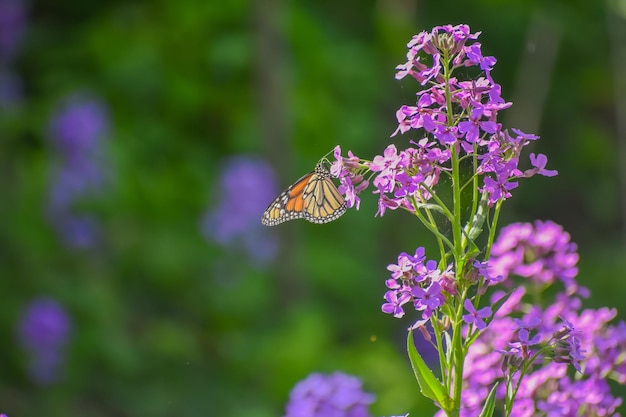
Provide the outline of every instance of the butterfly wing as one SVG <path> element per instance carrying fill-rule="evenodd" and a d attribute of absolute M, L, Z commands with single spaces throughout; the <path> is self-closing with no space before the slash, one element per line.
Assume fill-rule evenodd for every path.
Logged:
<path fill-rule="evenodd" d="M 269 206 L 264 213 L 262 219 L 262 224 L 269 226 L 277 225 L 286 221 L 300 218 L 304 218 L 304 214 L 303 207 L 304 207 L 303 194 L 305 188 L 314 174 L 313 171 L 298 180 L 279 195 Z"/>
<path fill-rule="evenodd" d="M 344 214 L 346 210 L 346 205 L 344 199 L 333 182 L 328 172 L 324 170 L 325 171 L 316 173 L 311 179 L 305 188 L 303 193 L 304 209 L 304 217 L 307 221 L 320 224 L 332 221 Z"/>
<path fill-rule="evenodd" d="M 332 181 L 330 173 L 319 163 L 314 171 L 302 177 L 284 191 L 272 202 L 264 213 L 262 219 L 263 225 L 273 226 L 289 220 L 303 218 L 307 221 L 320 224 L 332 221 L 344 214 L 346 210 L 345 201 Z"/>

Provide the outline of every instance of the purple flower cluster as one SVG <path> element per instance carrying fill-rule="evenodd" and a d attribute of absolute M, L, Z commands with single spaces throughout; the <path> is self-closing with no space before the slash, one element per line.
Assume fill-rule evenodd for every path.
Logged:
<path fill-rule="evenodd" d="M 15 57 L 22 39 L 26 30 L 26 7 L 23 0 L 0 0 L 0 109 L 11 107 L 20 101 L 22 93 L 21 80 L 12 68 Z"/>
<path fill-rule="evenodd" d="M 22 95 L 22 84 L 21 79 L 17 74 L 6 68 L 0 68 L 0 109 L 11 107 L 20 102 Z"/>
<path fill-rule="evenodd" d="M 561 227 L 551 222 L 537 222 L 533 224 L 515 224 L 504 228 L 493 246 L 497 255 L 494 259 L 507 284 L 517 275 L 533 284 L 540 284 L 542 288 L 562 282 L 563 289 L 541 305 L 537 303 L 538 292 L 533 290 L 534 286 L 519 286 L 508 296 L 487 327 L 469 349 L 465 362 L 462 416 L 477 416 L 490 389 L 497 380 L 502 378 L 520 386 L 510 416 L 530 416 L 537 412 L 547 416 L 562 416 L 587 415 L 619 415 L 614 412 L 623 400 L 611 394 L 607 378 L 613 379 L 620 383 L 626 383 L 626 365 L 622 356 L 626 349 L 626 326 L 622 321 L 616 325 L 608 324 L 616 315 L 615 310 L 605 308 L 595 309 L 582 309 L 581 297 L 588 295 L 575 281 L 577 256 L 576 247 Z M 491 297 L 492 306 L 506 294 L 499 289 Z M 496 397 L 502 400 L 506 394 L 506 385 L 501 382 Z M 572 364 L 579 374 L 574 376 L 567 372 L 567 364 Z M 521 371 L 524 366 L 528 367 L 523 377 Z"/>
<path fill-rule="evenodd" d="M 374 402 L 375 396 L 362 390 L 362 382 L 356 377 L 340 372 L 325 374 L 314 373 L 296 384 L 290 394 L 284 417 L 371 417 L 368 409 L 369 405 Z"/>
<path fill-rule="evenodd" d="M 25 32 L 26 26 L 26 8 L 23 0 L 0 0 L 0 64 L 4 64 L 13 60 L 14 57 Z"/>
<path fill-rule="evenodd" d="M 330 173 L 338 178 L 348 206 L 359 208 L 359 193 L 372 184 L 379 197 L 377 215 L 400 208 L 413 213 L 436 237 L 443 260 L 427 260 L 424 247 L 418 247 L 414 254 L 400 253 L 395 264 L 390 264 L 382 311 L 401 319 L 410 305 L 421 317 L 412 327 L 425 334 L 425 339 L 434 346 L 429 330 L 434 331 L 441 364 L 441 386 L 423 368 L 421 355 L 408 354 L 423 392 L 441 405 L 440 417 L 458 408 L 463 416 L 479 416 L 494 384 L 499 383 L 494 398 L 504 405 L 505 415 L 516 417 L 545 416 L 614 415 L 623 400 L 612 395 L 607 379 L 626 384 L 626 323 L 610 324 L 617 312 L 608 308 L 582 309 L 582 301 L 590 292 L 576 282 L 578 249 L 563 228 L 550 221 L 506 226 L 494 243 L 494 233 L 502 201 L 509 198 L 519 179 L 536 175 L 553 176 L 558 172 L 546 169 L 547 157 L 542 154 L 529 154 L 530 169 L 519 168 L 522 150 L 539 137 L 515 129 L 505 130 L 497 120 L 498 112 L 512 106 L 501 97 L 501 88 L 490 76 L 496 60 L 482 54 L 478 33 L 472 34 L 467 25 L 445 26 L 417 34 L 408 44 L 407 62 L 397 67 L 396 79 L 412 76 L 421 86 L 415 105 L 404 105 L 396 112 L 398 127 L 392 136 L 418 130 L 421 134 L 404 150 L 392 144 L 371 160 L 361 159 L 349 151 L 346 157 L 337 145 Z M 474 240 L 486 228 L 490 229 L 486 259 L 475 259 L 481 252 Z M 449 222 L 451 233 L 443 233 L 433 211 Z M 440 179 L 452 189 L 439 193 Z M 450 387 L 450 394 L 440 392 L 442 387 Z"/>
<path fill-rule="evenodd" d="M 579 259 L 576 244 L 570 241 L 570 235 L 560 226 L 550 221 L 537 221 L 533 224 L 527 223 L 516 223 L 503 228 L 500 232 L 499 237 L 492 247 L 491 258 L 489 262 L 489 270 L 491 274 L 501 276 L 505 285 L 511 287 L 515 284 L 508 277 L 515 276 L 526 278 L 526 283 L 541 289 L 558 281 L 564 285 L 568 296 L 579 292 L 584 296 L 587 289 L 579 287 L 575 279 L 578 272 L 577 263 Z"/>
<path fill-rule="evenodd" d="M 202 229 L 206 238 L 224 247 L 240 247 L 247 253 L 249 258 L 259 262 L 265 262 L 273 259 L 276 255 L 278 247 L 277 242 L 258 222 L 259 213 L 263 212 L 269 202 L 275 197 L 277 190 L 275 175 L 270 165 L 260 159 L 244 156 L 236 156 L 225 161 L 217 189 L 213 193 L 217 198 L 214 206 L 204 217 L 202 221 Z"/>
<path fill-rule="evenodd" d="M 98 240 L 99 228 L 97 219 L 90 213 L 81 212 L 78 207 L 82 202 L 99 194 L 105 183 L 102 142 L 109 129 L 109 118 L 107 108 L 100 100 L 85 94 L 78 93 L 69 96 L 59 105 L 51 119 L 49 127 L 49 135 L 55 154 L 54 164 L 48 200 L 48 216 L 51 223 L 67 246 L 81 249 L 93 247 Z"/>
<path fill-rule="evenodd" d="M 544 169 L 548 160 L 545 155 L 530 154 L 531 168 L 523 171 L 518 168 L 519 159 L 523 148 L 538 137 L 513 129 L 511 134 L 497 120 L 498 112 L 511 106 L 501 98 L 501 87 L 492 80 L 490 73 L 496 61 L 493 57 L 484 57 L 481 52 L 481 44 L 474 42 L 480 33 L 471 34 L 468 25 L 435 27 L 431 32 L 421 32 L 408 43 L 407 63 L 397 66 L 397 79 L 410 75 L 427 88 L 418 92 L 416 105 L 403 105 L 396 114 L 399 125 L 393 135 L 415 129 L 421 130 L 424 136 L 407 149 L 398 151 L 394 145 L 389 145 L 382 154 L 371 161 L 362 161 L 352 154 L 342 159 L 340 148 L 336 147 L 333 174 L 339 178 L 349 206 L 357 205 L 356 195 L 369 184 L 354 187 L 355 178 L 359 184 L 364 171 L 370 170 L 373 176 L 374 193 L 380 194 L 377 215 L 383 215 L 386 209 L 402 208 L 413 211 L 430 200 L 442 174 L 448 174 L 453 158 L 471 158 L 475 159 L 475 172 L 483 181 L 478 186 L 480 191 L 487 194 L 489 206 L 510 197 L 512 189 L 517 188 L 517 179 L 536 175 L 555 176 L 557 171 Z M 474 67 L 485 75 L 475 79 L 461 80 L 451 74 L 460 67 Z"/>
<path fill-rule="evenodd" d="M 26 308 L 20 321 L 18 329 L 18 336 L 20 344 L 30 358 L 29 373 L 32 380 L 37 383 L 44 384 L 52 383 L 58 380 L 63 361 L 63 348 L 67 343 L 70 333 L 71 325 L 69 316 L 58 302 L 51 298 L 41 297 L 30 302 Z"/>
<path fill-rule="evenodd" d="M 346 202 L 348 207 L 354 207 L 358 210 L 360 206 L 360 199 L 357 194 L 367 188 L 369 181 L 365 180 L 363 175 L 359 174 L 360 168 L 360 160 L 350 151 L 348 151 L 348 156 L 341 158 L 341 147 L 339 145 L 334 148 L 334 156 L 336 160 L 332 163 L 330 171 L 333 176 L 339 178 L 341 184 L 338 188 L 339 192 L 345 195 Z"/>
<path fill-rule="evenodd" d="M 413 199 L 417 199 L 417 203 L 423 203 L 431 198 L 433 187 L 438 183 L 440 174 L 444 168 L 442 164 L 450 159 L 450 151 L 432 146 L 435 143 L 423 138 L 416 146 L 399 152 L 394 144 L 389 145 L 385 150 L 382 156 L 377 156 L 371 161 L 361 161 L 349 151 L 349 158 L 341 158 L 341 148 L 337 146 L 334 154 L 336 159 L 331 168 L 331 173 L 339 178 L 341 184 L 338 190 L 344 194 L 349 207 L 359 207 L 359 193 L 369 186 L 369 180 L 364 180 L 363 171 L 368 170 L 373 173 L 377 173 L 372 183 L 377 189 L 373 192 L 380 195 L 379 199 L 377 215 L 383 216 L 387 208 L 393 210 L 400 207 L 413 211 L 415 210 Z"/>
<path fill-rule="evenodd" d="M 382 311 L 397 318 L 403 317 L 405 313 L 403 305 L 411 303 L 416 310 L 422 312 L 422 320 L 419 324 L 427 321 L 438 308 L 444 304 L 447 295 L 456 294 L 454 281 L 455 277 L 450 265 L 446 270 L 441 271 L 434 260 L 426 260 L 425 250 L 422 246 L 416 249 L 414 256 L 403 252 L 398 257 L 398 263 L 388 265 L 387 269 L 391 272 L 391 276 L 385 283 L 388 289 L 384 296 L 386 302 L 382 306 Z"/>

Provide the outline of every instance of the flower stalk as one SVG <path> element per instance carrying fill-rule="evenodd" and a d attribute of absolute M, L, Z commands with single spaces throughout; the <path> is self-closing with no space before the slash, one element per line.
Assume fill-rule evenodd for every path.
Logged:
<path fill-rule="evenodd" d="M 359 194 L 371 185 L 378 196 L 377 217 L 398 209 L 410 212 L 435 236 L 440 259 L 428 259 L 425 247 L 418 246 L 413 253 L 400 252 L 395 263 L 389 263 L 382 311 L 399 319 L 412 315 L 407 337 L 407 351 L 420 391 L 440 408 L 437 417 L 491 417 L 498 407 L 506 417 L 533 415 L 575 415 L 583 408 L 590 415 L 612 415 L 622 400 L 611 395 L 606 379 L 607 374 L 626 384 L 623 354 L 626 349 L 626 324 L 607 325 L 617 314 L 611 309 L 581 310 L 582 301 L 590 292 L 576 282 L 578 255 L 569 235 L 551 221 L 509 225 L 496 234 L 501 208 L 521 180 L 535 175 L 554 176 L 558 171 L 546 169 L 547 156 L 540 154 L 521 157 L 526 146 L 540 138 L 516 129 L 506 130 L 498 120 L 498 114 L 512 105 L 501 97 L 501 89 L 491 76 L 496 59 L 482 54 L 479 33 L 472 33 L 467 25 L 446 25 L 415 35 L 407 45 L 407 62 L 396 67 L 396 79 L 410 77 L 419 83 L 416 103 L 402 106 L 396 113 L 398 127 L 392 135 L 411 135 L 408 146 L 401 150 L 393 143 L 371 160 L 356 157 L 350 150 L 345 157 L 337 145 L 329 172 L 340 180 L 339 191 L 345 196 L 346 206 L 360 208 Z M 439 364 L 425 364 L 412 336 L 416 328 L 437 348 Z M 436 378 L 431 369 L 438 369 L 441 376 Z M 544 289 L 554 286 L 551 297 Z M 589 392 L 589 399 L 582 398 L 581 392 Z"/>

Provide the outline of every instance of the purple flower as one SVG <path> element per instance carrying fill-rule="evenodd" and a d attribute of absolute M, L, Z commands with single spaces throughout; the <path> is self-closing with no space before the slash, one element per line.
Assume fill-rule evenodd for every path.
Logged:
<path fill-rule="evenodd" d="M 545 168 L 547 164 L 547 158 L 544 154 L 540 154 L 536 155 L 532 152 L 530 155 L 530 161 L 534 168 L 524 172 L 524 176 L 529 177 L 538 174 L 545 176 L 551 177 L 557 175 L 559 171 L 553 170 L 546 170 Z"/>
<path fill-rule="evenodd" d="M 494 82 L 491 72 L 496 62 L 495 57 L 483 56 L 477 33 L 472 33 L 467 25 L 445 25 L 414 36 L 407 45 L 406 62 L 397 66 L 396 78 L 412 77 L 423 87 L 416 95 L 416 102 L 401 106 L 396 112 L 397 128 L 391 136 L 412 133 L 418 135 L 405 150 L 392 144 L 369 162 L 361 159 L 357 165 L 370 171 L 346 169 L 338 147 L 334 155 L 337 160 L 336 175 L 342 178 L 342 193 L 351 200 L 357 193 L 350 179 L 370 178 L 378 196 L 378 215 L 400 208 L 413 213 L 430 229 L 440 227 L 432 213 L 443 213 L 449 222 L 467 215 L 459 211 L 458 191 L 477 197 L 480 191 L 480 204 L 476 201 L 462 238 L 456 232 L 451 243 L 450 233 L 438 234 L 443 261 L 427 260 L 422 252 L 413 256 L 401 252 L 396 264 L 389 264 L 382 311 L 398 318 L 405 316 L 405 305 L 411 304 L 422 316 L 412 327 L 423 331 L 433 316 L 432 327 L 446 331 L 460 313 L 453 302 L 460 298 L 484 296 L 497 285 L 503 285 L 490 296 L 493 307 L 476 308 L 470 299 L 465 299 L 461 338 L 467 338 L 463 394 L 458 408 L 462 416 L 477 416 L 495 381 L 504 380 L 495 393 L 499 401 L 515 392 L 516 400 L 509 416 L 530 416 L 541 410 L 550 416 L 579 414 L 583 410 L 591 415 L 611 415 L 622 401 L 611 396 L 605 381 L 607 375 L 626 382 L 626 366 L 623 355 L 626 344 L 626 324 L 608 325 L 615 313 L 609 310 L 581 311 L 582 299 L 590 292 L 576 283 L 578 254 L 568 234 L 552 222 L 514 225 L 504 228 L 499 238 L 487 251 L 492 258 L 479 261 L 472 257 L 480 251 L 473 241 L 483 229 L 491 208 L 510 198 L 520 179 L 535 175 L 554 176 L 558 172 L 547 169 L 547 157 L 542 154 L 530 154 L 530 169 L 524 169 L 523 149 L 539 137 L 515 129 L 507 130 L 498 122 L 499 112 L 511 106 L 502 96 L 502 87 Z M 454 189 L 454 208 L 448 204 L 449 190 L 440 193 L 439 179 L 443 177 Z M 473 79 L 467 76 L 478 69 L 482 76 Z M 459 171 L 471 165 L 474 170 L 468 175 Z M 578 372 L 574 379 L 568 371 L 569 364 Z M 463 67 L 475 67 L 473 71 L 455 71 Z M 556 283 L 563 285 L 549 291 L 544 290 Z M 455 262 L 440 270 L 452 257 Z M 521 287 L 514 276 L 522 279 Z M 456 332 L 453 340 L 460 341 Z"/>
<path fill-rule="evenodd" d="M 558 280 L 565 286 L 567 293 L 573 294 L 582 291 L 576 282 L 574 278 L 578 272 L 577 264 L 578 260 L 577 246 L 570 241 L 570 235 L 562 229 L 562 227 L 550 221 L 537 221 L 533 224 L 523 223 L 512 224 L 502 229 L 492 248 L 492 256 L 489 262 L 491 273 L 503 276 L 506 285 L 512 285 L 509 277 L 515 275 L 529 279 L 532 284 L 539 286 L 549 285 Z"/>
<path fill-rule="evenodd" d="M 615 310 L 604 308 L 596 310 L 582 310 L 579 296 L 588 296 L 588 291 L 579 286 L 575 280 L 577 255 L 575 246 L 561 227 L 551 222 L 537 222 L 533 224 L 515 224 L 504 228 L 492 248 L 493 257 L 489 262 L 489 272 L 503 274 L 503 285 L 512 287 L 512 274 L 525 277 L 531 289 L 536 286 L 537 291 L 525 291 L 524 287 L 517 287 L 469 349 L 465 362 L 464 375 L 465 386 L 462 398 L 462 416 L 475 415 L 481 408 L 487 393 L 495 381 L 507 375 L 515 382 L 519 380 L 522 364 L 528 367 L 520 385 L 511 416 L 534 415 L 538 410 L 550 416 L 575 415 L 583 408 L 588 415 L 613 415 L 622 400 L 613 396 L 606 379 L 607 374 L 616 380 L 626 382 L 626 366 L 620 357 L 626 349 L 626 324 L 620 322 L 615 325 L 609 323 L 616 315 Z M 557 288 L 556 294 L 539 305 L 537 296 L 547 294 L 546 288 L 559 282 L 563 284 L 563 289 Z M 506 390 L 502 383 L 495 398 L 504 399 Z M 580 373 L 572 378 L 567 372 L 568 364 Z M 503 296 L 500 291 L 492 296 L 491 302 L 495 303 Z M 529 363 L 536 352 L 544 352 L 533 363 Z"/>
<path fill-rule="evenodd" d="M 246 252 L 251 259 L 261 262 L 269 261 L 275 257 L 278 249 L 277 242 L 258 221 L 260 215 L 277 193 L 276 179 L 272 168 L 264 161 L 257 158 L 245 156 L 236 156 L 225 160 L 219 181 L 212 194 L 216 197 L 215 204 L 202 220 L 202 231 L 207 239 L 227 248 L 233 248 L 237 247 Z"/>
<path fill-rule="evenodd" d="M 54 154 L 47 210 L 49 220 L 67 247 L 84 249 L 95 246 L 99 240 L 100 229 L 98 220 L 90 213 L 82 213 L 76 209 L 80 202 L 99 196 L 104 188 L 106 175 L 103 154 L 103 141 L 109 130 L 109 116 L 105 105 L 98 99 L 85 93 L 77 93 L 66 97 L 52 115 L 49 126 L 49 137 L 53 147 Z"/>
<path fill-rule="evenodd" d="M 442 293 L 441 285 L 437 282 L 433 282 L 426 288 L 419 286 L 415 286 L 410 290 L 414 298 L 414 305 L 416 310 L 423 311 L 422 318 L 426 319 L 430 317 L 434 311 L 444 304 L 445 298 Z"/>
<path fill-rule="evenodd" d="M 412 116 L 417 113 L 417 108 L 415 107 L 403 105 L 396 113 L 396 118 L 398 122 L 398 127 L 394 133 L 390 136 L 394 136 L 398 133 L 402 134 L 406 132 L 412 128 L 416 127 Z"/>
<path fill-rule="evenodd" d="M 410 295 L 406 292 L 391 291 L 387 291 L 384 296 L 384 297 L 387 302 L 382 305 L 381 309 L 384 313 L 388 314 L 392 314 L 395 318 L 400 318 L 404 316 L 405 312 L 402 305 L 410 301 Z"/>
<path fill-rule="evenodd" d="M 483 286 L 478 290 L 484 293 L 484 285 L 488 286 L 497 284 L 503 281 L 504 277 L 493 273 L 493 269 L 488 262 L 480 261 L 475 261 L 473 265 L 477 272 L 477 276 L 483 279 Z"/>
<path fill-rule="evenodd" d="M 397 166 L 402 163 L 402 156 L 397 154 L 397 149 L 394 144 L 387 146 L 382 156 L 376 156 L 373 160 L 369 167 L 371 171 L 376 172 L 381 172 L 381 175 L 386 175 L 393 172 Z"/>
<path fill-rule="evenodd" d="M 348 208 L 355 207 L 358 211 L 360 204 L 360 199 L 357 195 L 369 185 L 369 181 L 365 180 L 361 172 L 360 162 L 359 158 L 352 153 L 352 151 L 348 151 L 348 157 L 341 157 L 341 149 L 338 144 L 333 151 L 335 160 L 331 165 L 330 171 L 332 175 L 338 178 L 340 182 L 338 189 L 344 196 Z"/>
<path fill-rule="evenodd" d="M 97 244 L 102 232 L 101 226 L 97 219 L 93 216 L 88 214 L 65 214 L 59 213 L 55 219 L 55 225 L 63 236 L 64 242 L 70 247 L 78 249 L 85 249 L 93 247 Z"/>
<path fill-rule="evenodd" d="M 394 177 L 398 185 L 394 193 L 394 197 L 401 197 L 413 195 L 419 188 L 420 184 L 422 180 L 421 176 L 415 175 L 409 175 L 406 171 L 402 171 Z"/>
<path fill-rule="evenodd" d="M 398 256 L 398 264 L 388 264 L 387 269 L 392 272 L 391 277 L 395 280 L 402 278 L 409 279 L 413 278 L 415 276 L 416 272 L 426 259 L 425 254 L 425 249 L 422 247 L 418 247 L 413 256 L 403 252 Z"/>
<path fill-rule="evenodd" d="M 26 307 L 18 326 L 19 343 L 29 356 L 30 360 L 29 371 L 30 376 L 35 382 L 43 384 L 53 383 L 58 380 L 63 361 L 63 349 L 69 338 L 71 325 L 69 316 L 58 302 L 50 298 L 42 297 L 34 300 Z"/>
<path fill-rule="evenodd" d="M 460 65 L 465 63 L 463 58 L 467 55 L 465 44 L 467 40 L 475 40 L 479 34 L 470 34 L 468 25 L 463 25 L 453 26 L 449 25 L 435 27 L 430 33 L 424 32 L 414 36 L 408 44 L 407 63 L 397 66 L 396 79 L 400 79 L 407 75 L 412 75 L 422 86 L 434 79 L 438 81 L 442 74 L 440 58 L 440 50 L 445 50 L 446 54 L 452 55 L 455 65 Z M 430 66 L 423 64 L 420 56 L 421 52 L 432 57 L 432 65 Z"/>
<path fill-rule="evenodd" d="M 497 61 L 493 56 L 483 57 L 481 50 L 481 45 L 477 43 L 472 45 L 466 49 L 466 53 L 469 60 L 465 65 L 478 64 L 483 71 L 489 73 Z"/>
<path fill-rule="evenodd" d="M 370 417 L 368 407 L 376 399 L 373 395 L 363 391 L 361 381 L 356 377 L 340 372 L 325 374 L 314 373 L 296 384 L 290 394 L 284 417 Z"/>
<path fill-rule="evenodd" d="M 474 324 L 478 330 L 482 330 L 487 326 L 483 319 L 489 318 L 492 315 L 492 311 L 490 307 L 484 307 L 479 310 L 476 310 L 471 300 L 467 299 L 464 302 L 464 306 L 468 313 L 462 316 L 463 321 L 468 324 Z"/>
<path fill-rule="evenodd" d="M 403 306 L 411 301 L 416 311 L 422 311 L 422 318 L 426 320 L 430 318 L 433 312 L 443 305 L 446 294 L 455 294 L 454 276 L 450 265 L 444 272 L 439 270 L 437 264 L 434 260 L 426 260 L 424 247 L 418 247 L 413 255 L 402 252 L 398 257 L 398 264 L 389 264 L 387 268 L 391 273 L 391 277 L 384 282 L 388 290 L 384 296 L 386 302 L 381 306 L 382 311 L 397 318 L 403 317 L 405 313 Z"/>
<path fill-rule="evenodd" d="M 12 60 L 19 46 L 19 44 L 25 32 L 26 26 L 26 8 L 23 0 L 0 0 L 0 65 L 4 66 Z"/>
<path fill-rule="evenodd" d="M 567 363 L 572 364 L 579 373 L 582 373 L 581 363 L 585 358 L 584 354 L 585 350 L 581 348 L 581 343 L 579 338 L 575 336 L 569 336 L 555 341 L 554 355 L 555 355 L 553 360 L 557 363 Z"/>
<path fill-rule="evenodd" d="M 450 145 L 456 142 L 459 138 L 458 133 L 458 127 L 456 126 L 438 125 L 433 133 L 436 139 L 443 145 Z"/>
<path fill-rule="evenodd" d="M 531 317 L 525 320 L 514 318 L 515 328 L 520 344 L 524 346 L 533 345 L 537 344 L 541 339 L 540 335 L 537 335 L 531 339 L 530 337 L 530 331 L 538 327 L 541 323 L 541 319 L 538 317 Z"/>
<path fill-rule="evenodd" d="M 22 82 L 20 77 L 15 73 L 8 70 L 4 70 L 0 68 L 0 109 L 8 109 L 19 105 L 22 99 L 23 92 L 22 91 Z"/>
<path fill-rule="evenodd" d="M 387 210 L 401 208 L 411 212 L 436 205 L 430 201 L 436 194 L 441 173 L 449 173 L 452 169 L 450 161 L 454 152 L 457 158 L 478 161 L 476 169 L 478 190 L 486 196 L 489 208 L 513 195 L 511 191 L 518 187 L 518 179 L 538 174 L 548 176 L 556 175 L 556 171 L 546 169 L 547 160 L 544 155 L 531 154 L 530 162 L 534 168 L 523 171 L 518 167 L 523 148 L 539 137 L 513 129 L 510 134 L 497 120 L 498 112 L 512 106 L 501 97 L 501 86 L 495 83 L 490 74 L 496 62 L 495 57 L 483 57 L 480 44 L 475 42 L 481 33 L 472 33 L 467 25 L 434 27 L 430 32 L 422 32 L 414 36 L 407 45 L 407 62 L 397 66 L 396 79 L 410 75 L 422 85 L 429 86 L 417 92 L 417 101 L 412 105 L 402 105 L 396 112 L 398 127 L 391 136 L 407 133 L 411 130 L 420 130 L 421 140 L 409 142 L 414 146 L 401 151 L 393 144 L 388 145 L 382 155 L 375 156 L 371 162 L 363 161 L 359 163 L 361 169 L 343 169 L 343 163 L 353 158 L 341 158 L 339 148 L 334 149 L 337 163 L 333 165 L 333 174 L 340 178 L 341 184 L 340 190 L 350 206 L 359 205 L 358 191 L 354 186 L 354 181 L 361 181 L 366 177 L 362 167 L 369 167 L 375 194 L 379 195 L 377 216 L 383 216 Z M 468 78 L 467 74 L 451 75 L 458 67 L 477 66 L 485 75 L 477 78 Z"/>
<path fill-rule="evenodd" d="M 498 127 L 496 123 L 489 121 L 483 121 L 481 120 L 486 111 L 481 107 L 475 107 L 472 111 L 468 121 L 461 122 L 457 125 L 460 133 L 465 133 L 466 137 L 466 141 L 472 143 L 477 142 L 481 131 L 488 133 L 496 133 Z"/>
<path fill-rule="evenodd" d="M 109 127 L 109 117 L 107 108 L 103 102 L 86 93 L 76 93 L 65 98 L 52 116 L 49 128 L 49 135 L 58 151 L 69 164 L 79 164 L 87 158 L 97 157 L 101 151 L 101 141 L 108 135 Z"/>

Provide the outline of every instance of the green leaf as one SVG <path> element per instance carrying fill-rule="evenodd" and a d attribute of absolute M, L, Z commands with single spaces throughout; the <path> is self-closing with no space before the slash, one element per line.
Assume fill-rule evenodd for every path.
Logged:
<path fill-rule="evenodd" d="M 497 312 L 508 299 L 513 291 L 513 289 L 503 296 L 495 303 L 491 306 L 492 310 L 492 315 L 488 318 L 484 320 L 487 326 L 493 321 Z M 476 331 L 471 335 L 469 336 L 465 343 L 465 348 L 468 349 L 476 340 L 481 333 L 481 331 Z"/>
<path fill-rule="evenodd" d="M 454 409 L 453 401 L 449 396 L 445 388 L 428 367 L 416 350 L 412 334 L 412 330 L 408 331 L 407 348 L 409 357 L 412 367 L 420 388 L 421 393 L 425 396 L 437 402 L 444 410 L 448 411 Z"/>
<path fill-rule="evenodd" d="M 472 244 L 473 250 L 479 250 L 477 246 L 474 244 L 474 240 L 479 236 L 483 229 L 483 225 L 487 216 L 489 212 L 488 203 L 488 192 L 483 192 L 476 212 L 472 219 L 466 224 L 463 230 L 463 236 L 462 241 L 463 246 L 466 244 L 465 239 L 469 240 Z"/>
<path fill-rule="evenodd" d="M 487 398 L 483 408 L 479 416 L 480 417 L 492 417 L 493 414 L 495 409 L 495 395 L 497 387 L 499 383 L 500 382 L 496 382 L 496 383 L 491 390 Z"/>
<path fill-rule="evenodd" d="M 418 209 L 422 209 L 433 210 L 443 214 L 445 214 L 444 210 L 437 204 L 417 203 L 416 204 L 416 205 Z"/>

